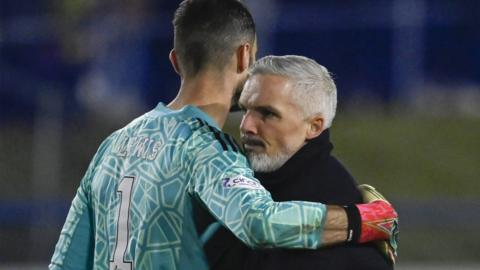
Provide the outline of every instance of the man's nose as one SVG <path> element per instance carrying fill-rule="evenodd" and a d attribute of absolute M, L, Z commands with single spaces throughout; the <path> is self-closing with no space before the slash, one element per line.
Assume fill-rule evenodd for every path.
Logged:
<path fill-rule="evenodd" d="M 243 116 L 240 126 L 240 129 L 242 133 L 247 134 L 252 134 L 256 135 L 257 133 L 257 127 L 256 123 L 255 118 L 252 113 L 247 111 Z"/>

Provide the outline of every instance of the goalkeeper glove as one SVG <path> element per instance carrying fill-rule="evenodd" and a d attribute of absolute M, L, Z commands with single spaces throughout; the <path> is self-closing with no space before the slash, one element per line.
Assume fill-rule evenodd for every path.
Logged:
<path fill-rule="evenodd" d="M 398 232 L 399 234 L 398 225 L 398 219 L 394 224 L 395 228 L 393 228 L 394 233 L 389 241 L 384 240 L 380 241 L 376 241 L 376 244 L 381 253 L 394 265 L 396 260 L 397 256 L 398 242 Z M 363 184 L 358 187 L 362 195 L 364 202 L 367 203 L 372 202 L 378 200 L 382 200 L 387 201 L 385 197 L 381 194 L 373 187 L 369 185 Z"/>
<path fill-rule="evenodd" d="M 366 185 L 360 187 L 366 203 L 348 206 L 345 207 L 349 221 L 348 232 L 348 237 L 347 242 L 364 243 L 372 241 L 376 241 L 380 243 L 379 246 L 387 247 L 386 256 L 393 262 L 395 261 L 398 239 L 398 215 L 389 202 L 379 193 L 373 188 L 373 187 Z M 382 242 L 377 240 L 389 240 Z"/>

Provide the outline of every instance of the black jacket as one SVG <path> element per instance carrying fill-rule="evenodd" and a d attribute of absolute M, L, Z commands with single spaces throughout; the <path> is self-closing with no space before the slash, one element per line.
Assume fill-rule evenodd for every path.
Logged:
<path fill-rule="evenodd" d="M 224 270 L 252 270 L 257 269 L 268 270 L 291 269 L 298 270 L 317 269 L 326 270 L 330 269 L 341 270 L 380 270 L 393 268 L 372 244 L 363 245 L 353 244 L 345 244 L 314 250 L 269 249 L 253 250 L 247 247 L 227 230 L 222 226 L 205 245 L 205 251 L 212 270 Z M 270 191 L 274 200 L 279 201 L 301 200 L 340 205 L 362 202 L 361 195 L 354 179 L 339 161 L 331 155 L 332 145 L 329 139 L 329 133 L 327 129 L 318 137 L 310 141 L 303 147 L 277 171 L 270 173 L 256 173 L 256 177 L 260 180 L 266 189 Z M 203 231 L 206 225 L 211 221 L 206 212 L 197 213 L 199 233 Z"/>

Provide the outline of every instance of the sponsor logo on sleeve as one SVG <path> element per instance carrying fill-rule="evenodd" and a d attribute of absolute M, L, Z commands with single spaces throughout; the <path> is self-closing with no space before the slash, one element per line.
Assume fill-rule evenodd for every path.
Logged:
<path fill-rule="evenodd" d="M 256 181 L 240 175 L 234 177 L 224 178 L 222 179 L 222 183 L 225 188 L 238 188 L 257 189 L 263 189 L 263 187 Z"/>

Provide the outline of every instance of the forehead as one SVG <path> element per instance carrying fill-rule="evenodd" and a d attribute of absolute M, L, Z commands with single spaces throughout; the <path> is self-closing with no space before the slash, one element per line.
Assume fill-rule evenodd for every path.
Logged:
<path fill-rule="evenodd" d="M 248 79 L 242 92 L 240 99 L 240 103 L 244 106 L 250 106 L 260 102 L 261 103 L 273 103 L 281 101 L 292 101 L 291 96 L 294 83 L 287 77 L 278 75 L 264 74 L 255 74 Z"/>

